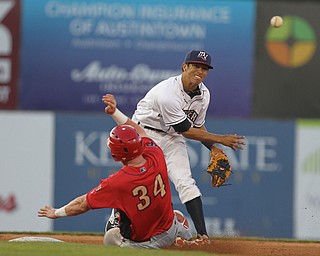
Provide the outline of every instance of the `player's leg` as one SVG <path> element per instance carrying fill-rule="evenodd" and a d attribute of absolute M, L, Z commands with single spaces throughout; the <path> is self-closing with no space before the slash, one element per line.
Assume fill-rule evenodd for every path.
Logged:
<path fill-rule="evenodd" d="M 164 135 L 150 130 L 146 130 L 146 132 L 150 138 L 151 138 L 160 146 L 163 151 L 165 156 L 168 169 L 169 178 L 174 185 L 179 195 L 181 202 L 184 203 L 191 218 L 193 222 L 199 237 L 208 237 L 206 229 L 204 217 L 201 197 L 201 193 L 199 189 L 196 185 L 196 183 L 192 176 L 187 149 L 186 143 L 183 137 L 173 137 L 169 135 L 162 136 Z"/>
<path fill-rule="evenodd" d="M 182 246 L 189 245 L 191 244 L 192 236 L 192 235 L 189 229 L 189 224 L 187 219 L 184 215 L 183 213 L 178 210 L 174 210 L 175 217 L 176 223 L 176 227 L 177 231 L 176 234 L 177 236 L 174 243 L 177 246 Z"/>
<path fill-rule="evenodd" d="M 190 241 L 192 237 L 190 230 L 189 232 L 188 223 L 185 217 L 180 211 L 176 211 L 175 214 L 174 219 L 170 228 L 166 231 L 160 234 L 154 236 L 150 239 L 149 243 L 141 243 L 135 246 L 138 246 L 144 248 L 161 248 L 170 246 L 176 242 L 177 236 L 177 235 L 181 235 L 180 240 L 183 244 L 184 245 L 189 245 L 193 243 Z M 179 215 L 179 219 L 178 221 L 178 217 Z"/>
<path fill-rule="evenodd" d="M 129 239 L 124 239 L 121 245 L 121 247 L 139 248 L 152 249 L 157 249 L 170 246 L 174 243 L 176 236 L 178 227 L 178 223 L 175 218 L 172 223 L 171 227 L 166 231 L 160 234 L 154 236 L 150 238 L 150 240 L 143 242 L 136 242 Z"/>
<path fill-rule="evenodd" d="M 210 243 L 207 232 L 204 219 L 203 209 L 201 197 L 197 197 L 185 203 L 186 208 L 192 219 L 194 224 L 197 231 L 197 238 L 196 242 L 200 243 L 198 244 L 205 243 Z"/>
<path fill-rule="evenodd" d="M 189 224 L 187 219 L 184 215 L 183 213 L 178 210 L 174 210 L 176 222 L 177 222 L 177 236 L 185 239 L 188 240 L 192 239 L 192 235 L 189 228 Z"/>
<path fill-rule="evenodd" d="M 120 211 L 119 213 L 118 209 L 113 208 L 111 212 L 110 216 L 105 226 L 105 232 L 106 232 L 112 228 L 119 227 L 120 223 Z"/>
<path fill-rule="evenodd" d="M 175 138 L 174 140 L 169 140 L 166 144 L 160 145 L 165 154 L 168 170 L 170 180 L 172 181 L 179 195 L 181 202 L 185 205 L 188 212 L 194 224 L 196 230 L 199 236 L 207 235 L 203 211 L 201 196 L 201 192 L 197 186 L 195 181 L 192 177 L 188 154 L 186 144 L 183 138 Z"/>
<path fill-rule="evenodd" d="M 106 232 L 104 236 L 104 237 L 103 241 L 104 245 L 112 245 L 121 246 L 123 242 L 123 238 L 121 234 L 120 233 L 120 229 L 116 227 L 117 228 L 112 228 L 107 231 Z"/>
<path fill-rule="evenodd" d="M 131 222 L 130 220 L 124 212 L 118 209 L 114 208 L 113 208 L 111 212 L 110 216 L 107 223 L 106 224 L 105 228 L 105 232 L 113 228 L 120 228 L 121 235 L 125 238 L 130 239 L 131 239 L 131 232 L 130 228 Z"/>

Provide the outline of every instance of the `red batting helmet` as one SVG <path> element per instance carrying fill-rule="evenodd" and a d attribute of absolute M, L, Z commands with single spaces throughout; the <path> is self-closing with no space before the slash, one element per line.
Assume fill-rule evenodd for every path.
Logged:
<path fill-rule="evenodd" d="M 115 161 L 128 161 L 133 159 L 138 156 L 142 153 L 142 145 L 141 138 L 137 132 L 132 126 L 128 125 L 119 125 L 112 129 L 109 137 L 107 140 L 107 146 L 110 148 L 111 154 Z"/>

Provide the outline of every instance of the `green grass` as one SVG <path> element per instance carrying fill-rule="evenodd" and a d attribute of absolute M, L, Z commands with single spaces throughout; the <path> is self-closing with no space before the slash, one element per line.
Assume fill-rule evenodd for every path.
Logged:
<path fill-rule="evenodd" d="M 15 242 L 1 241 L 0 239 L 0 256 L 55 256 L 59 255 L 76 256 L 150 256 L 178 256 L 182 255 L 191 256 L 222 256 L 221 254 L 208 253 L 200 251 L 188 251 L 187 247 L 184 251 L 162 249 L 158 250 L 146 249 L 141 249 L 121 248 L 113 246 L 96 245 L 79 243 L 71 243 L 67 242 L 63 243 L 57 242 Z M 239 237 L 235 238 L 228 238 L 231 242 L 233 239 L 240 240 L 264 241 L 267 242 L 283 242 L 320 243 L 320 241 L 308 241 L 304 240 L 302 241 L 290 239 L 275 239 L 251 237 Z M 32 232 L 27 233 L 25 232 L 10 232 L 12 234 L 25 234 L 28 236 L 36 236 L 40 234 L 44 235 L 48 234 L 49 236 L 53 234 L 58 235 L 72 235 L 79 236 L 84 235 L 97 236 L 101 236 L 103 233 L 87 233 L 53 232 L 44 233 Z M 0 232 L 0 235 L 8 233 L 8 232 Z M 215 240 L 225 239 L 227 238 L 215 238 Z"/>
<path fill-rule="evenodd" d="M 159 255 L 172 256 L 184 255 L 189 256 L 212 256 L 218 254 L 211 254 L 203 252 L 195 251 L 179 251 L 143 249 L 119 248 L 121 247 L 110 246 L 106 247 L 102 245 L 93 245 L 70 243 L 41 242 L 12 242 L 0 241 L 0 255 L 3 256 L 53 256 L 61 255 L 62 256 L 66 255 L 71 256 L 103 256 L 112 255 L 121 256 L 161 256 Z"/>

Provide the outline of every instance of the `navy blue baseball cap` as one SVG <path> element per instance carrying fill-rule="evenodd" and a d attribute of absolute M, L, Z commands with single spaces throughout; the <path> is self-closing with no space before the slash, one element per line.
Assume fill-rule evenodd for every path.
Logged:
<path fill-rule="evenodd" d="M 202 64 L 208 66 L 209 69 L 213 69 L 213 67 L 211 65 L 211 57 L 207 52 L 200 50 L 193 50 L 189 52 L 186 55 L 184 63 L 188 64 L 189 63 Z"/>

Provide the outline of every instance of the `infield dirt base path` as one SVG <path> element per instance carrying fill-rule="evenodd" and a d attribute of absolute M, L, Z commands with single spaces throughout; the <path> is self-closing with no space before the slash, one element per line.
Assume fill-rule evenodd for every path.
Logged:
<path fill-rule="evenodd" d="M 214 253 L 253 256 L 320 256 L 320 242 L 284 242 L 264 241 L 246 240 L 244 239 L 218 238 L 216 239 L 211 239 L 211 244 L 207 245 L 194 247 L 194 246 L 179 247 L 173 246 L 166 249 L 170 250 L 194 250 Z M 97 235 L 67 235 L 45 234 L 26 234 L 2 233 L 0 236 L 0 240 L 8 241 L 12 239 L 28 236 L 47 237 L 58 239 L 67 242 L 74 243 L 95 244 L 103 246 L 102 244 L 103 236 Z"/>

